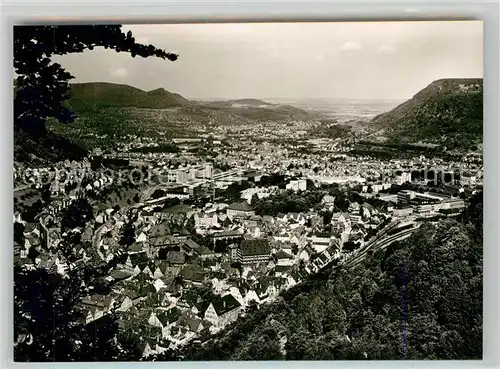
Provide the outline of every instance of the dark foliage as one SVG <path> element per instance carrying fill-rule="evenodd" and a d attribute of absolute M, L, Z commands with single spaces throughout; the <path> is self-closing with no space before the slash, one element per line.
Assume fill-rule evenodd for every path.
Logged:
<path fill-rule="evenodd" d="M 166 199 L 166 200 L 163 205 L 163 209 L 168 209 L 170 208 L 181 204 L 181 200 L 178 198 L 175 197 L 173 198 Z"/>
<path fill-rule="evenodd" d="M 285 183 L 285 177 L 286 176 L 275 173 L 274 173 L 269 176 L 262 176 L 260 180 L 260 185 L 266 187 L 273 186 L 277 186 L 284 185 Z"/>
<path fill-rule="evenodd" d="M 25 227 L 22 223 L 16 222 L 15 222 L 13 227 L 14 235 L 14 242 L 16 242 L 21 245 L 24 245 L 24 233 Z"/>
<path fill-rule="evenodd" d="M 86 293 L 87 289 L 81 283 L 91 284 L 97 275 L 95 269 L 87 271 L 81 270 L 72 272 L 69 278 L 63 278 L 57 274 L 50 273 L 42 269 L 31 271 L 24 271 L 15 266 L 14 273 L 14 340 L 25 335 L 26 339 L 16 344 L 14 351 L 14 360 L 32 362 L 63 361 L 90 361 L 113 360 L 119 359 L 120 354 L 115 339 L 118 328 L 112 316 L 101 319 L 86 326 L 80 322 L 83 317 L 78 307 L 80 300 Z"/>
<path fill-rule="evenodd" d="M 151 199 L 158 199 L 166 196 L 166 191 L 165 191 L 161 189 L 156 189 L 151 196 Z"/>
<path fill-rule="evenodd" d="M 25 207 L 22 213 L 22 217 L 24 221 L 31 222 L 36 222 L 35 217 L 44 209 L 45 205 L 42 201 L 41 198 L 31 205 L 32 206 Z"/>
<path fill-rule="evenodd" d="M 123 228 L 122 235 L 119 242 L 121 246 L 131 246 L 135 241 L 135 228 L 134 223 L 137 219 L 132 218 L 125 224 Z"/>
<path fill-rule="evenodd" d="M 62 230 L 70 230 L 74 228 L 86 226 L 84 225 L 93 218 L 93 211 L 91 206 L 87 199 L 81 198 L 71 203 L 64 211 L 62 215 L 61 222 L 61 226 Z"/>
<path fill-rule="evenodd" d="M 268 215 L 275 216 L 279 213 L 306 212 L 312 208 L 319 205 L 323 197 L 326 193 L 326 191 L 317 190 L 319 191 L 311 191 L 296 193 L 292 191 L 288 191 L 255 201 L 252 205 L 258 215 Z"/>
<path fill-rule="evenodd" d="M 233 183 L 229 185 L 227 189 L 224 190 L 221 194 L 221 196 L 228 199 L 235 200 L 240 199 L 241 190 L 242 191 L 252 187 L 251 183 L 247 181 L 244 181 L 240 183 Z"/>
<path fill-rule="evenodd" d="M 416 142 L 423 140 L 437 143 L 446 148 L 471 148 L 476 146 L 478 141 L 482 141 L 483 127 L 483 79 L 441 79 L 434 82 L 419 92 L 411 99 L 388 112 L 378 116 L 372 121 L 375 125 L 388 130 L 388 135 L 392 139 L 392 143 L 399 144 L 403 142 Z"/>

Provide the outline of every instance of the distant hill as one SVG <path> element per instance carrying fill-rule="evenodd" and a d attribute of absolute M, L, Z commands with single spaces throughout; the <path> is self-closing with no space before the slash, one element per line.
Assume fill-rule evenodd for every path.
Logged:
<path fill-rule="evenodd" d="M 274 104 L 264 101 L 256 99 L 235 99 L 237 100 L 217 101 L 210 101 L 200 102 L 199 105 L 212 109 L 224 112 L 231 115 L 247 119 L 259 121 L 263 121 L 267 120 L 272 121 L 287 119 L 306 119 L 310 114 L 304 110 L 290 105 Z"/>
<path fill-rule="evenodd" d="M 275 105 L 261 100 L 255 99 L 237 99 L 235 100 L 230 100 L 226 102 L 229 104 L 238 104 L 243 105 L 262 106 L 270 106 Z"/>
<path fill-rule="evenodd" d="M 110 107 L 119 108 L 123 107 L 150 108 L 154 109 L 165 108 L 190 104 L 190 101 L 178 94 L 169 92 L 162 88 L 157 89 L 147 92 L 134 87 L 122 84 L 118 84 L 99 82 L 94 82 L 90 83 L 79 83 L 71 84 L 71 93 L 68 105 L 76 111 L 91 107 L 98 107 L 103 108 Z"/>
<path fill-rule="evenodd" d="M 77 120 L 70 124 L 62 124 L 53 119 L 47 119 L 47 126 L 52 138 L 43 143 L 43 147 L 37 147 L 32 140 L 16 137 L 16 160 L 55 160 L 55 156 L 64 157 L 65 148 L 75 143 L 74 151 L 80 156 L 87 150 L 97 147 L 105 147 L 112 146 L 126 135 L 136 135 L 146 137 L 168 137 L 197 134 L 197 126 L 209 124 L 221 125 L 230 124 L 239 124 L 246 125 L 254 122 L 279 121 L 294 119 L 307 119 L 311 116 L 304 110 L 286 105 L 277 105 L 254 99 L 243 99 L 218 102 L 196 102 L 188 100 L 179 94 L 170 92 L 162 88 L 146 91 L 127 85 L 102 82 L 70 84 L 70 97 L 64 104 L 76 114 Z"/>
<path fill-rule="evenodd" d="M 468 146 L 482 141 L 483 127 L 483 79 L 441 79 L 433 82 L 410 99 L 388 112 L 377 116 L 372 121 L 374 128 L 379 129 L 378 133 L 395 142 L 428 142 L 437 143 L 450 148 Z"/>
<path fill-rule="evenodd" d="M 248 99 L 221 100 L 199 102 L 200 104 L 216 108 L 244 107 L 271 107 L 275 105 L 261 100 L 248 98 Z"/>
<path fill-rule="evenodd" d="M 129 108 L 152 109 L 161 109 L 177 107 L 186 107 L 189 111 L 200 110 L 207 114 L 204 108 L 213 109 L 244 118 L 262 120 L 260 119 L 276 120 L 289 118 L 293 116 L 307 116 L 307 111 L 287 105 L 278 105 L 255 99 L 242 99 L 223 101 L 202 102 L 194 103 L 176 93 L 172 93 L 161 88 L 147 92 L 128 85 L 99 82 L 91 83 L 79 83 L 71 84 L 71 94 L 67 104 L 73 111 L 84 115 L 89 112 L 105 108 Z"/>

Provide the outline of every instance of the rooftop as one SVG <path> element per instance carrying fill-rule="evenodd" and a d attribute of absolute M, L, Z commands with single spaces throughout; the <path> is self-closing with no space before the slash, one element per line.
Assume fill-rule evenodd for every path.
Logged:
<path fill-rule="evenodd" d="M 270 245 L 266 239 L 249 239 L 247 240 L 243 240 L 240 245 L 241 253 L 242 256 L 270 255 Z"/>
<path fill-rule="evenodd" d="M 292 256 L 286 252 L 282 250 L 280 250 L 276 252 L 275 256 L 279 259 L 288 259 L 292 258 Z"/>
<path fill-rule="evenodd" d="M 252 209 L 248 203 L 244 202 L 240 203 L 234 203 L 228 206 L 227 210 L 243 211 L 248 212 L 252 211 Z"/>
<path fill-rule="evenodd" d="M 230 311 L 241 306 L 241 304 L 237 301 L 233 295 L 229 294 L 214 300 L 212 304 L 218 316 L 221 316 Z"/>

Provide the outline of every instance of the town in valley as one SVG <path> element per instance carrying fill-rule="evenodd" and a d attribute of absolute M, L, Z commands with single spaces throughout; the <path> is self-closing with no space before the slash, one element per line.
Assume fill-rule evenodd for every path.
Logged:
<path fill-rule="evenodd" d="M 482 196 L 483 182 L 482 136 L 469 130 L 465 139 L 459 127 L 434 133 L 428 127 L 444 116 L 435 117 L 432 104 L 468 101 L 482 100 L 482 78 L 446 78 L 424 81 L 408 100 L 391 101 L 363 99 L 314 101 L 303 99 L 188 99 L 160 88 L 146 92 L 124 84 L 106 83 L 71 83 L 71 106 L 79 118 L 69 124 L 47 121 L 47 130 L 85 148 L 85 152 L 77 157 L 48 159 L 42 155 L 21 152 L 14 163 L 14 262 L 23 273 L 36 270 L 72 284 L 79 273 L 98 268 L 101 274 L 77 282 L 81 294 L 70 313 L 79 318 L 70 324 L 90 327 L 112 316 L 120 334 L 132 338 L 137 359 L 148 360 L 194 345 L 205 347 L 246 317 L 283 300 L 287 292 L 323 275 L 356 269 L 374 255 L 412 238 L 421 228 L 461 219 L 475 197 Z M 14 347 L 28 347 L 37 340 L 35 333 L 23 332 L 14 337 Z M 277 340 L 284 353 L 291 335 L 282 333 Z M 423 133 L 409 137 L 405 129 Z M 420 98 L 425 94 L 434 96 L 432 100 Z M 130 106 L 123 98 L 136 99 Z M 182 53 L 174 64 L 182 62 Z M 168 98 L 168 106 L 160 106 Z"/>

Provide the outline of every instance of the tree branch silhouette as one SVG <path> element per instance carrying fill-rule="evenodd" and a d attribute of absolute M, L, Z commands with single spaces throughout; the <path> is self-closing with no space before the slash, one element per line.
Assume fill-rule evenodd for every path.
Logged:
<path fill-rule="evenodd" d="M 149 45 L 137 43 L 131 32 L 123 33 L 120 25 L 80 25 L 76 26 L 64 25 L 54 26 L 15 26 L 14 31 L 14 68 L 17 75 L 15 82 L 14 115 L 14 125 L 15 131 L 22 131 L 34 136 L 42 136 L 47 134 L 45 124 L 47 118 L 52 117 L 63 123 L 69 123 L 74 121 L 76 117 L 71 110 L 64 106 L 64 102 L 70 97 L 69 81 L 74 77 L 59 64 L 52 62 L 51 57 L 55 55 L 63 55 L 71 53 L 78 53 L 98 47 L 102 47 L 120 52 L 130 53 L 132 57 L 140 56 L 144 58 L 155 57 L 171 61 L 177 60 L 178 55 Z"/>

